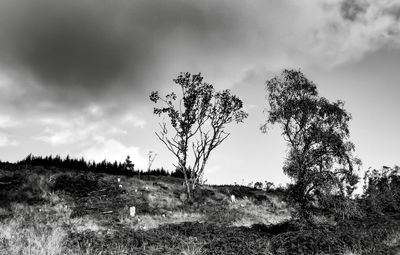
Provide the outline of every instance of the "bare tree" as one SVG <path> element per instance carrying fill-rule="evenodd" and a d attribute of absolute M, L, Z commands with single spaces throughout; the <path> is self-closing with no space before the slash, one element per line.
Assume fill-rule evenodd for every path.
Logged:
<path fill-rule="evenodd" d="M 154 108 L 154 114 L 160 115 L 165 114 L 170 118 L 170 126 L 165 122 L 160 123 L 161 130 L 155 134 L 163 142 L 170 152 L 179 160 L 175 167 L 183 172 L 186 187 L 189 200 L 193 199 L 193 192 L 196 187 L 202 180 L 205 167 L 211 152 L 227 138 L 231 134 L 226 131 L 226 125 L 234 121 L 238 123 L 242 121 L 249 115 L 242 110 L 243 104 L 239 98 L 231 94 L 230 90 L 224 90 L 221 92 L 216 92 L 211 84 L 203 82 L 203 78 L 200 73 L 195 75 L 188 73 L 182 73 L 173 81 L 179 86 L 181 97 L 179 97 L 173 92 L 168 94 L 164 97 L 160 97 L 158 92 L 152 92 L 149 99 L 155 103 L 161 102 L 164 107 L 158 108 Z M 170 134 L 168 128 L 173 128 Z"/>
<path fill-rule="evenodd" d="M 149 151 L 148 156 L 148 171 L 152 170 L 151 169 L 151 167 L 157 155 L 157 154 L 152 151 Z"/>

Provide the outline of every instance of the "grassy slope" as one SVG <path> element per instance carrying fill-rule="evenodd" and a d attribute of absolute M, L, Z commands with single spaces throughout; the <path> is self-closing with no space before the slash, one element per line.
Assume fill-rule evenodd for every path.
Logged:
<path fill-rule="evenodd" d="M 181 196 L 183 189 L 181 180 L 170 178 L 153 178 L 142 180 L 122 176 L 100 175 L 35 167 L 35 168 L 0 170 L 0 254 L 364 254 L 394 254 L 394 247 L 400 245 L 400 232 L 394 227 L 400 222 L 393 219 L 386 219 L 387 226 L 380 224 L 371 232 L 370 225 L 357 222 L 350 223 L 356 228 L 349 228 L 349 224 L 332 224 L 316 229 L 301 229 L 290 221 L 290 209 L 282 200 L 280 195 L 238 186 L 206 186 L 196 194 L 198 200 L 192 205 L 188 205 Z M 137 215 L 132 218 L 129 214 L 129 206 L 136 206 Z M 230 194 L 235 194 L 236 202 L 230 201 Z"/>

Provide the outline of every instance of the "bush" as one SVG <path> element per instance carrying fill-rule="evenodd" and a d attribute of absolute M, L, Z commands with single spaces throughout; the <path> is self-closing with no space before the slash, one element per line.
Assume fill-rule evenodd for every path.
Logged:
<path fill-rule="evenodd" d="M 319 206 L 327 213 L 335 217 L 335 219 L 345 220 L 350 219 L 360 219 L 364 217 L 364 212 L 358 201 L 349 197 L 341 195 L 329 195 L 319 198 Z"/>
<path fill-rule="evenodd" d="M 257 182 L 254 184 L 254 188 L 256 189 L 260 189 L 260 191 L 263 187 L 263 183 L 261 182 Z"/>
<path fill-rule="evenodd" d="M 384 167 L 380 170 L 369 170 L 365 173 L 364 180 L 364 192 L 363 196 L 365 204 L 366 209 L 370 212 L 375 213 L 395 213 L 400 212 L 400 166 L 396 166 L 392 168 Z"/>
<path fill-rule="evenodd" d="M 53 190 L 58 191 L 64 191 L 70 194 L 78 197 L 83 196 L 87 196 L 89 192 L 94 191 L 92 190 L 97 190 L 101 187 L 100 186 L 99 182 L 93 178 L 90 178 L 90 176 L 82 174 L 76 176 L 72 176 L 65 174 L 63 174 L 56 177 L 53 187 Z"/>
<path fill-rule="evenodd" d="M 6 205 L 12 202 L 17 202 L 31 204 L 39 204 L 44 202 L 45 198 L 49 191 L 48 189 L 48 185 L 43 175 L 39 175 L 35 173 L 31 173 L 23 175 L 22 173 L 16 172 L 9 175 L 0 178 L 0 205 Z"/>

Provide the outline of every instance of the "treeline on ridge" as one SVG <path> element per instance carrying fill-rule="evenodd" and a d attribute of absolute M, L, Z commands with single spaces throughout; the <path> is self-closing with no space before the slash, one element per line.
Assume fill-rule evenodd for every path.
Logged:
<path fill-rule="evenodd" d="M 129 156 L 127 156 L 125 162 L 119 162 L 117 161 L 111 162 L 104 160 L 97 163 L 94 161 L 87 161 L 82 157 L 78 159 L 76 158 L 71 158 L 68 154 L 64 159 L 60 155 L 52 156 L 54 155 L 46 156 L 35 156 L 31 154 L 16 163 L 4 162 L 0 161 L 1 166 L 2 165 L 28 166 L 32 166 L 55 167 L 61 169 L 67 169 L 81 171 L 87 171 L 97 173 L 104 173 L 116 175 L 135 176 L 163 176 L 179 178 L 183 178 L 183 173 L 178 168 L 173 171 L 169 171 L 163 168 L 149 169 L 145 171 L 141 169 L 136 169 Z"/>

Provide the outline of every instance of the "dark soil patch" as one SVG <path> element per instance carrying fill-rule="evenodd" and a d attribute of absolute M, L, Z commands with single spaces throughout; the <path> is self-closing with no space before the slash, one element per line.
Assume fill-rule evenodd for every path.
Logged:
<path fill-rule="evenodd" d="M 90 192 L 98 190 L 101 188 L 99 181 L 95 177 L 84 174 L 73 176 L 65 174 L 57 176 L 54 182 L 52 189 L 55 191 L 63 191 L 75 197 L 81 197 L 88 196 Z"/>
<path fill-rule="evenodd" d="M 113 218 L 117 218 L 120 211 L 125 208 L 129 205 L 134 203 L 125 195 L 125 191 L 116 187 L 110 187 L 97 190 L 93 190 L 86 195 L 88 196 L 82 196 L 74 200 L 75 207 L 73 207 L 73 211 L 71 215 L 72 218 L 76 217 L 80 217 L 86 215 L 91 215 L 95 217 L 102 217 L 102 215 L 107 215 L 107 217 L 113 216 Z"/>

